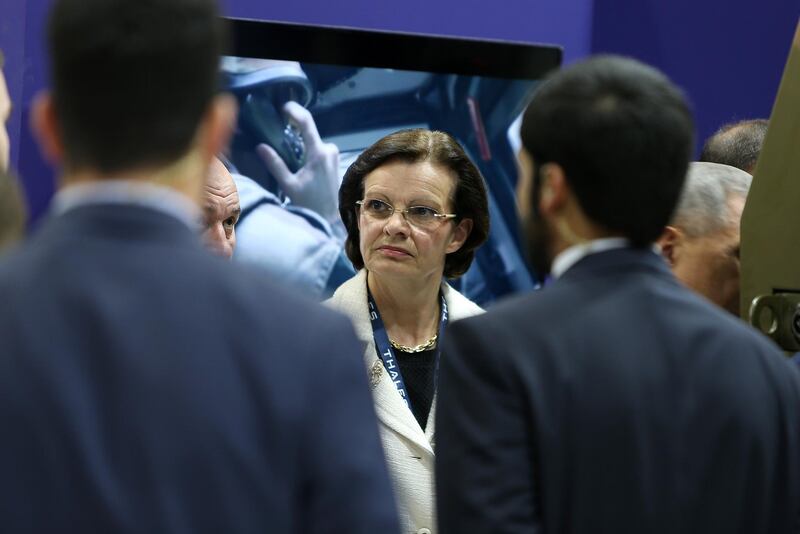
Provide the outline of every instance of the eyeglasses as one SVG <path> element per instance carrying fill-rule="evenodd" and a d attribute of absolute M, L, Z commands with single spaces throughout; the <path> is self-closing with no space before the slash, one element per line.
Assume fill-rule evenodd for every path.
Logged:
<path fill-rule="evenodd" d="M 381 200 L 368 198 L 363 200 L 356 201 L 356 205 L 360 208 L 365 215 L 375 220 L 387 220 L 396 212 L 401 213 L 408 223 L 418 228 L 427 229 L 433 229 L 443 221 L 457 217 L 457 214 L 441 214 L 432 208 L 424 206 L 413 206 L 403 209 L 397 209 L 387 202 Z"/>

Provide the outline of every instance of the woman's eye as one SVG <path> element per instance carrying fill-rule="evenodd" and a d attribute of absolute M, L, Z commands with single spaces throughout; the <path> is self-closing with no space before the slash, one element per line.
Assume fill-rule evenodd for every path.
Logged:
<path fill-rule="evenodd" d="M 369 210 L 378 213 L 382 213 L 388 211 L 388 205 L 382 201 L 376 200 L 368 200 L 367 206 Z"/>
<path fill-rule="evenodd" d="M 421 219 L 425 219 L 432 218 L 437 214 L 436 210 L 428 207 L 420 206 L 416 206 L 408 208 L 408 214 L 413 217 Z"/>

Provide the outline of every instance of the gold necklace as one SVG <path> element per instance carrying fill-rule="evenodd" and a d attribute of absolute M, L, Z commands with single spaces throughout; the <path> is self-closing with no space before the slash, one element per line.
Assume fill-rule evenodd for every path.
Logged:
<path fill-rule="evenodd" d="M 396 342 L 390 338 L 389 340 L 391 345 L 396 349 L 408 353 L 416 353 L 426 351 L 432 349 L 436 344 L 438 336 L 438 333 L 436 333 L 428 340 L 424 343 L 413 347 L 403 345 Z"/>

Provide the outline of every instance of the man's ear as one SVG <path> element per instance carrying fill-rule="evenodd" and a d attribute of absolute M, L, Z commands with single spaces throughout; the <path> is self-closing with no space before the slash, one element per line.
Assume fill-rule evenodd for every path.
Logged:
<path fill-rule="evenodd" d="M 238 108 L 235 98 L 231 94 L 223 93 L 213 98 L 199 129 L 199 136 L 198 141 L 201 154 L 210 161 L 216 154 L 224 152 L 229 142 L 235 124 Z"/>
<path fill-rule="evenodd" d="M 540 175 L 537 179 L 540 181 L 539 208 L 541 214 L 555 214 L 561 211 L 566 205 L 571 192 L 562 167 L 555 163 L 548 163 L 540 166 Z"/>
<path fill-rule="evenodd" d="M 63 163 L 64 155 L 64 149 L 61 132 L 52 96 L 47 90 L 37 94 L 34 98 L 31 108 L 30 128 L 37 141 L 43 157 L 52 165 L 57 166 Z"/>
<path fill-rule="evenodd" d="M 673 226 L 666 226 L 661 235 L 655 243 L 660 247 L 662 255 L 669 265 L 670 267 L 674 267 L 678 260 L 680 255 L 680 250 L 684 236 L 681 230 Z"/>
<path fill-rule="evenodd" d="M 516 196 L 517 210 L 521 221 L 526 219 L 531 210 L 531 203 L 533 183 L 533 162 L 529 153 L 522 147 L 518 153 L 517 158 L 518 176 L 516 190 Z"/>

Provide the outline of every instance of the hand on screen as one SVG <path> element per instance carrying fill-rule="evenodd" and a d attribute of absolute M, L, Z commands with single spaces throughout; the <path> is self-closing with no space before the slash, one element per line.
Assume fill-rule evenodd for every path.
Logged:
<path fill-rule="evenodd" d="M 335 144 L 322 142 L 311 113 L 305 108 L 295 102 L 290 101 L 283 107 L 283 111 L 289 121 L 295 124 L 302 134 L 306 152 L 306 164 L 295 173 L 292 173 L 278 154 L 269 145 L 259 144 L 256 151 L 278 183 L 294 204 L 314 210 L 332 223 L 339 221 L 338 202 L 338 194 L 339 182 L 338 173 L 339 151 Z"/>

